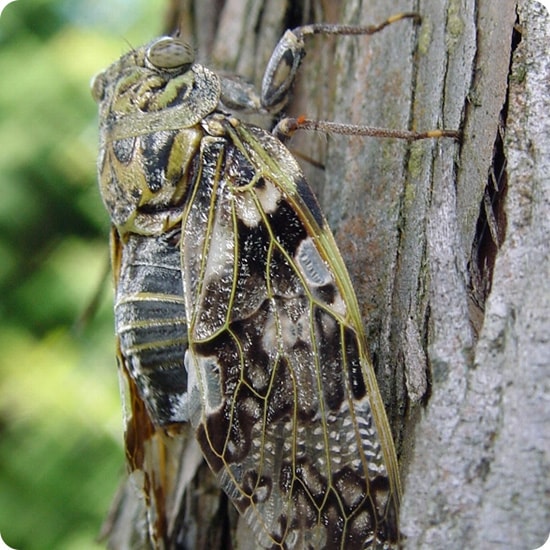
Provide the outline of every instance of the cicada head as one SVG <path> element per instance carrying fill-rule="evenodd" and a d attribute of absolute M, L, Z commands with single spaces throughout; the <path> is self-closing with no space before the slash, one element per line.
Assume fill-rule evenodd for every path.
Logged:
<path fill-rule="evenodd" d="M 189 45 L 175 38 L 162 37 L 145 46 L 131 51 L 94 78 L 92 85 L 92 95 L 99 105 L 100 135 L 100 150 L 98 166 L 101 193 L 112 220 L 123 239 L 129 232 L 147 235 L 157 235 L 176 225 L 181 218 L 182 206 L 188 185 L 190 166 L 199 146 L 203 131 L 198 123 L 217 108 L 220 95 L 219 78 L 212 72 L 194 62 L 194 53 Z"/>
<path fill-rule="evenodd" d="M 184 92 L 192 82 L 192 75 L 189 71 L 194 61 L 194 54 L 189 44 L 169 37 L 162 37 L 143 47 L 130 51 L 105 70 L 94 77 L 92 81 L 92 96 L 100 106 L 102 123 L 107 123 L 112 120 L 134 112 L 148 112 L 161 110 L 169 106 L 174 100 L 173 92 Z M 178 102 L 182 100 L 180 95 Z"/>

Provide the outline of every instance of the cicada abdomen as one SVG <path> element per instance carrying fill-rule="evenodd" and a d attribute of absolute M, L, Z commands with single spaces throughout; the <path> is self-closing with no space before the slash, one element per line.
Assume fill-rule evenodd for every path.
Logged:
<path fill-rule="evenodd" d="M 187 417 L 187 374 L 184 365 L 184 357 L 187 345 L 187 332 L 181 272 L 179 243 L 180 233 L 176 230 L 156 237 L 130 234 L 121 250 L 121 260 L 115 298 L 115 324 L 120 350 L 125 366 L 135 383 L 153 421 L 158 426 L 185 421 Z"/>

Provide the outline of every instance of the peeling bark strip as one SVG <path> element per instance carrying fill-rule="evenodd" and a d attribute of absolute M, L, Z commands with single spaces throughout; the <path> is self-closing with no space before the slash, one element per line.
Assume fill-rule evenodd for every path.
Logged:
<path fill-rule="evenodd" d="M 304 61 L 288 113 L 292 115 L 400 129 L 455 127 L 464 119 L 465 139 L 457 158 L 455 147 L 447 142 L 406 144 L 399 142 L 335 136 L 294 136 L 291 147 L 325 167 L 303 166 L 334 232 L 357 295 L 379 384 L 398 442 L 405 487 L 401 526 L 405 548 L 536 548 L 544 542 L 550 525 L 548 411 L 549 293 L 549 122 L 548 14 L 535 2 L 502 1 L 478 0 L 433 2 L 422 0 L 413 6 L 424 17 L 421 28 L 389 29 L 375 38 L 315 40 Z M 183 19 L 167 28 L 182 27 L 184 37 L 192 35 L 201 58 L 258 83 L 274 44 L 285 29 L 311 22 L 370 24 L 412 7 L 408 1 L 356 0 L 310 2 L 278 0 L 172 0 L 183 8 Z M 198 450 L 192 445 L 179 451 L 185 475 L 182 513 L 197 530 L 179 543 L 181 548 L 257 548 L 251 535 L 219 492 L 208 468 L 199 465 Z M 496 253 L 489 294 L 481 300 L 472 300 L 472 265 L 476 260 L 478 220 L 490 174 L 499 118 L 509 89 L 503 142 L 508 190 L 504 205 L 507 232 Z M 143 510 L 126 488 L 113 534 L 138 525 Z M 131 544 L 112 538 L 112 548 L 145 548 L 138 526 Z M 509 70 L 513 25 L 522 33 Z"/>

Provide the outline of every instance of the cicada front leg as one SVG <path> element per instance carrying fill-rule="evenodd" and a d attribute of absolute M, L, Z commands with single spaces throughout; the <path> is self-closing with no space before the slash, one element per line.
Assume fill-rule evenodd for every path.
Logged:
<path fill-rule="evenodd" d="M 276 46 L 269 61 L 263 77 L 260 100 L 262 108 L 269 112 L 279 112 L 287 103 L 301 63 L 306 54 L 305 39 L 315 34 L 346 35 L 372 35 L 399 21 L 409 19 L 418 24 L 422 21 L 417 13 L 401 13 L 393 16 L 377 25 L 368 26 L 331 24 L 311 24 L 287 30 Z M 393 130 L 362 125 L 310 119 L 304 117 L 295 118 L 283 118 L 276 126 L 272 133 L 282 140 L 288 139 L 297 130 L 311 130 L 338 134 L 368 136 L 412 140 L 448 137 L 458 139 L 461 132 L 454 130 L 438 129 L 421 132 L 402 130 Z"/>

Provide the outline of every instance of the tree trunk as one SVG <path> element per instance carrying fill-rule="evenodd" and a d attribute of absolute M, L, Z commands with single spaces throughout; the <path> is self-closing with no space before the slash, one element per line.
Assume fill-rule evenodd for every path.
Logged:
<path fill-rule="evenodd" d="M 285 28 L 315 21 L 373 25 L 400 11 L 416 11 L 422 15 L 422 25 L 403 20 L 370 37 L 314 37 L 306 46 L 308 50 L 288 113 L 320 119 L 398 129 L 464 129 L 461 143 L 448 138 L 409 143 L 399 140 L 296 134 L 288 147 L 325 165 L 323 169 L 308 163 L 303 167 L 332 227 L 357 292 L 375 368 L 396 441 L 404 487 L 401 526 L 406 548 L 500 548 L 531 549 L 543 544 L 550 526 L 550 462 L 548 389 L 550 314 L 550 102 L 549 15 L 536 1 L 446 0 L 395 1 L 373 0 L 317 1 L 255 0 L 175 0 L 167 28 L 180 27 L 198 49 L 200 62 L 244 75 L 258 85 L 271 51 Z M 197 519 L 194 528 L 205 530 L 224 548 L 256 548 L 249 533 L 222 497 L 212 498 L 213 480 L 200 468 L 200 480 L 194 482 L 194 500 L 208 497 L 211 520 Z M 206 538 L 197 535 L 195 547 L 200 548 Z"/>

